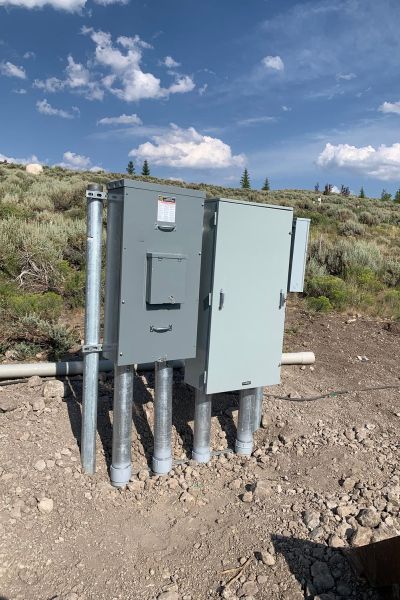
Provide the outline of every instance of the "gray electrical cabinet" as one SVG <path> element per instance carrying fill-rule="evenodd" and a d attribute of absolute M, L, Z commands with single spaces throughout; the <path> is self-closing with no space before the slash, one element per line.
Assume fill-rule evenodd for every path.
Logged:
<path fill-rule="evenodd" d="M 288 292 L 303 292 L 304 288 L 305 271 L 306 265 L 308 242 L 309 235 L 310 219 L 304 218 L 295 218 L 293 221 L 291 250 L 289 271 L 288 288 Z"/>
<path fill-rule="evenodd" d="M 152 361 L 190 358 L 196 356 L 196 345 L 201 253 L 205 192 L 171 186 L 163 186 L 131 180 L 123 179 L 108 183 L 107 246 L 103 356 L 118 365 L 126 365 Z"/>
<path fill-rule="evenodd" d="M 206 201 L 203 231 L 203 242 L 196 358 L 185 361 L 185 382 L 209 394 L 276 384 L 280 382 L 280 366 L 282 351 L 288 274 L 291 245 L 293 214 L 293 208 L 252 203 L 221 198 Z"/>

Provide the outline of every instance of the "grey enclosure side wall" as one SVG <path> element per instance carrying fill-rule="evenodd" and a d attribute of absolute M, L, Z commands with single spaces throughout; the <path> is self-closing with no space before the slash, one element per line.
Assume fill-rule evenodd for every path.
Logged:
<path fill-rule="evenodd" d="M 291 251 L 288 284 L 288 292 L 303 292 L 304 288 L 305 271 L 306 267 L 308 243 L 310 222 L 310 219 L 302 218 L 295 218 L 293 222 Z"/>

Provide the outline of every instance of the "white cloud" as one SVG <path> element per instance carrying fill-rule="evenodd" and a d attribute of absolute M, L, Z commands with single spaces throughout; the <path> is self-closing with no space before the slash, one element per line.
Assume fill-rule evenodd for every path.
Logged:
<path fill-rule="evenodd" d="M 90 158 L 83 155 L 80 155 L 70 151 L 66 151 L 63 155 L 63 161 L 58 165 L 68 169 L 77 170 L 89 170 L 91 167 L 91 162 Z"/>
<path fill-rule="evenodd" d="M 180 63 L 176 61 L 170 56 L 166 56 L 162 62 L 162 64 L 168 68 L 173 69 L 171 68 L 176 68 L 180 66 Z"/>
<path fill-rule="evenodd" d="M 340 80 L 349 81 L 354 79 L 357 77 L 356 74 L 355 74 L 351 72 L 346 74 L 338 73 L 336 76 L 336 78 L 339 82 Z"/>
<path fill-rule="evenodd" d="M 203 96 L 206 92 L 208 87 L 208 83 L 206 83 L 198 89 L 198 92 L 200 96 Z"/>
<path fill-rule="evenodd" d="M 285 106 L 287 105 L 282 105 L 282 107 L 281 107 L 284 112 L 290 112 L 292 110 L 291 107 Z"/>
<path fill-rule="evenodd" d="M 195 87 L 193 80 L 189 76 L 186 75 L 182 76 L 177 76 L 176 82 L 169 87 L 166 92 L 171 94 L 178 93 L 184 93 L 192 91 Z"/>
<path fill-rule="evenodd" d="M 13 93 L 20 95 L 25 95 L 27 92 L 27 90 L 23 88 L 18 88 L 20 89 L 15 89 L 14 88 Z"/>
<path fill-rule="evenodd" d="M 0 63 L 0 73 L 5 76 L 9 77 L 13 77 L 21 79 L 26 79 L 26 74 L 25 70 L 22 66 L 18 66 L 8 61 Z M 1 6 L 1 0 L 0 1 Z"/>
<path fill-rule="evenodd" d="M 78 12 L 86 5 L 86 0 L 0 0 L 0 6 L 16 6 L 24 8 L 31 9 L 42 8 L 47 5 L 59 10 L 64 10 L 68 12 Z"/>
<path fill-rule="evenodd" d="M 381 145 L 375 149 L 372 145 L 357 148 L 359 147 L 343 144 L 333 145 L 328 142 L 324 149 L 317 158 L 317 165 L 324 167 L 337 167 L 347 169 L 385 181 L 398 180 L 400 171 L 400 143 L 395 143 L 391 146 Z"/>
<path fill-rule="evenodd" d="M 57 116 L 66 119 L 72 119 L 79 115 L 80 111 L 77 107 L 72 107 L 72 111 L 70 112 L 60 109 L 55 108 L 48 103 L 47 99 L 40 100 L 42 101 L 37 101 L 36 106 L 39 113 L 50 116 Z"/>
<path fill-rule="evenodd" d="M 267 56 L 262 59 L 262 64 L 267 68 L 273 70 L 279 71 L 283 71 L 284 69 L 284 63 L 281 58 L 280 56 Z"/>
<path fill-rule="evenodd" d="M 276 122 L 276 118 L 271 116 L 262 116 L 258 117 L 253 117 L 245 119 L 240 120 L 238 121 L 238 125 L 245 126 L 250 126 L 258 124 Z"/>
<path fill-rule="evenodd" d="M 65 69 L 65 79 L 60 79 L 56 77 L 51 77 L 44 80 L 34 79 L 33 86 L 49 93 L 58 92 L 67 89 L 84 95 L 86 99 L 93 100 L 103 100 L 104 92 L 96 81 L 94 81 L 90 72 L 85 66 L 80 63 L 76 63 L 70 54 L 67 58 L 67 65 Z"/>
<path fill-rule="evenodd" d="M 36 56 L 35 52 L 31 51 L 28 51 L 24 53 L 23 57 L 24 59 L 28 59 L 35 58 Z"/>
<path fill-rule="evenodd" d="M 31 155 L 30 157 L 24 158 L 16 158 L 7 156 L 1 153 L 0 154 L 0 161 L 4 162 L 5 160 L 9 163 L 18 164 L 23 164 L 36 163 L 40 162 L 36 155 Z"/>
<path fill-rule="evenodd" d="M 61 91 L 65 86 L 65 82 L 55 77 L 51 77 L 44 80 L 35 79 L 33 83 L 33 87 L 37 88 L 50 93 Z"/>
<path fill-rule="evenodd" d="M 82 33 L 90 36 L 95 45 L 95 61 L 99 65 L 110 69 L 110 73 L 102 78 L 103 87 L 122 100 L 129 102 L 138 101 L 142 99 L 163 98 L 175 93 L 184 93 L 194 90 L 195 84 L 189 76 L 174 74 L 175 82 L 166 88 L 161 86 L 161 81 L 151 73 L 144 72 L 141 66 L 143 51 L 152 47 L 137 35 L 133 37 L 121 36 L 116 39 L 115 45 L 109 32 L 96 31 L 92 28 L 83 27 Z"/>
<path fill-rule="evenodd" d="M 141 125 L 142 121 L 137 114 L 128 115 L 124 114 L 116 117 L 105 117 L 101 119 L 96 123 L 99 125 L 112 125 L 116 124 L 131 125 Z"/>
<path fill-rule="evenodd" d="M 154 143 L 147 142 L 140 145 L 128 154 L 139 159 L 147 159 L 154 164 L 185 168 L 223 168 L 233 166 L 244 166 L 246 157 L 242 154 L 233 156 L 230 146 L 226 144 L 220 139 L 201 135 L 192 127 L 185 129 L 171 123 L 170 129 L 165 133 L 151 137 Z"/>
<path fill-rule="evenodd" d="M 377 109 L 381 112 L 385 113 L 389 113 L 400 114 L 400 101 L 392 103 L 390 102 L 386 102 L 386 101 Z"/>

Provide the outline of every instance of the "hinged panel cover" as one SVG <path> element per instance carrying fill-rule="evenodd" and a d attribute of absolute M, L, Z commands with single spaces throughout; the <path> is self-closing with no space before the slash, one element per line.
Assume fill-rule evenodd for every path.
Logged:
<path fill-rule="evenodd" d="M 177 254 L 155 253 L 147 253 L 147 280 L 146 301 L 150 304 L 180 304 L 185 301 L 186 289 L 186 265 L 187 261 L 185 256 Z"/>

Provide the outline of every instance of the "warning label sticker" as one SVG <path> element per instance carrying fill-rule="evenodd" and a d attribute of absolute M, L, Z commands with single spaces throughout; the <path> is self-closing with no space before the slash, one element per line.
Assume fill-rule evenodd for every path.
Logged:
<path fill-rule="evenodd" d="M 175 223 L 176 201 L 175 197 L 170 197 L 159 195 L 158 200 L 157 221 L 167 223 Z"/>

